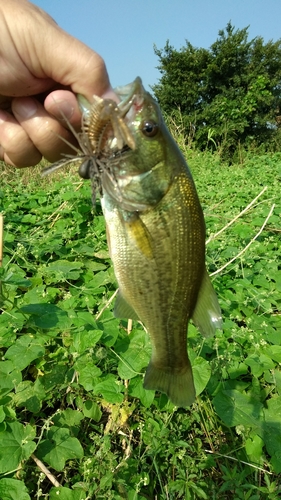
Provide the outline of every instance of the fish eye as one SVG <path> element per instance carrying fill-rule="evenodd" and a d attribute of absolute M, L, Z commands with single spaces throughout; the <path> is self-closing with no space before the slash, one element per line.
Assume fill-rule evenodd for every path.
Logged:
<path fill-rule="evenodd" d="M 153 137 L 158 133 L 159 127 L 157 123 L 153 121 L 151 121 L 147 120 L 143 122 L 140 127 L 143 134 L 147 137 Z"/>

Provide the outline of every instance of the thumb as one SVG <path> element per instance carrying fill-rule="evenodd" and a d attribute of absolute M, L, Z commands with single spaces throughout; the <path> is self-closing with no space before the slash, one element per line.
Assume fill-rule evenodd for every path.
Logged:
<path fill-rule="evenodd" d="M 45 58 L 42 63 L 44 73 L 53 80 L 66 87 L 70 88 L 74 94 L 82 94 L 89 102 L 93 102 L 93 95 L 97 95 L 114 100 L 118 102 L 118 98 L 111 87 L 104 60 L 94 51 L 78 40 L 72 37 L 62 30 L 57 25 L 54 28 L 56 32 L 53 36 L 52 41 L 56 40 L 59 36 L 60 43 L 56 50 L 52 51 L 51 42 L 45 50 Z M 81 127 L 81 111 L 76 100 L 72 94 L 66 90 L 55 90 L 48 95 L 44 103 L 45 109 L 60 121 L 63 116 L 69 119 L 70 123 L 76 128 Z"/>
<path fill-rule="evenodd" d="M 40 42 L 37 46 L 38 54 L 42 70 L 45 76 L 66 87 L 70 87 L 73 92 L 83 94 L 90 102 L 93 94 L 98 95 L 102 95 L 110 92 L 111 88 L 105 63 L 101 56 L 84 44 L 71 36 L 56 25 L 51 25 L 49 29 L 48 43 L 46 43 L 46 37 L 40 48 Z"/>
<path fill-rule="evenodd" d="M 10 32 L 10 36 L 23 64 L 34 78 L 41 81 L 41 88 L 52 85 L 51 81 L 70 88 L 75 93 L 82 93 L 89 101 L 93 94 L 101 95 L 108 92 L 111 88 L 105 63 L 101 56 L 80 41 L 76 39 L 60 28 L 52 18 L 43 10 L 26 0 L 10 0 L 4 4 L 4 0 L 0 0 L 0 14 L 2 10 Z M 13 15 L 17 10 L 18 16 Z"/>

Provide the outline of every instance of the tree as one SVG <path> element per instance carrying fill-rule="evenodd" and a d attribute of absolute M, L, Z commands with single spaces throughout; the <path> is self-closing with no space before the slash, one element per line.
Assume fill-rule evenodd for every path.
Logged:
<path fill-rule="evenodd" d="M 162 109 L 176 121 L 180 116 L 188 133 L 191 125 L 195 127 L 195 143 L 201 149 L 217 146 L 226 156 L 232 156 L 238 145 L 248 145 L 253 142 L 256 146 L 264 143 L 269 147 L 272 142 L 280 133 L 278 129 L 278 115 L 281 115 L 281 40 L 264 43 L 263 37 L 257 37 L 248 42 L 248 27 L 237 31 L 229 21 L 225 30 L 218 31 L 218 39 L 207 49 L 194 47 L 186 40 L 186 45 L 179 50 L 174 49 L 167 40 L 164 49 L 153 48 L 160 62 L 158 68 L 162 76 L 158 84 L 151 87 Z M 212 136 L 212 141 L 207 140 Z"/>

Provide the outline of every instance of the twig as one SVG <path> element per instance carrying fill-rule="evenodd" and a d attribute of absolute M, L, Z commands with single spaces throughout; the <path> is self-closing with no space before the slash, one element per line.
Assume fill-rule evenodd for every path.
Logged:
<path fill-rule="evenodd" d="M 242 460 L 239 460 L 231 456 L 226 455 L 217 453 L 210 450 L 205 450 L 207 449 L 203 450 L 207 453 L 214 454 L 212 455 L 217 455 L 217 458 L 221 457 L 229 459 L 237 462 L 242 463 L 249 466 L 259 470 L 267 474 L 272 475 L 273 473 L 253 464 L 246 462 Z"/>
<path fill-rule="evenodd" d="M 132 323 L 133 325 L 132 319 L 128 319 L 127 330 L 128 335 L 131 333 L 132 329 Z"/>
<path fill-rule="evenodd" d="M 265 186 L 262 190 L 244 209 L 227 224 L 215 234 L 210 236 L 207 240 L 206 243 L 207 244 L 211 241 L 215 239 L 215 238 L 229 227 L 240 217 L 247 211 L 251 208 L 251 207 L 262 194 L 267 190 L 267 186 Z"/>
<path fill-rule="evenodd" d="M 267 223 L 267 222 L 272 214 L 273 210 L 274 210 L 275 204 L 273 204 L 271 208 L 269 213 L 260 229 L 251 241 L 246 245 L 244 249 L 235 256 L 229 261 L 220 268 L 214 272 L 209 275 L 212 276 L 213 276 L 219 273 L 235 260 L 241 256 L 250 246 L 257 238 L 260 235 L 264 228 Z"/>
<path fill-rule="evenodd" d="M 119 289 L 117 289 L 105 305 L 98 314 L 97 314 L 95 319 L 98 320 L 104 311 L 110 304 L 113 300 L 117 294 Z"/>
<path fill-rule="evenodd" d="M 55 487 L 61 487 L 61 485 L 53 475 L 41 461 L 33 454 L 32 453 L 31 457 L 39 468 L 47 477 L 50 481 Z"/>

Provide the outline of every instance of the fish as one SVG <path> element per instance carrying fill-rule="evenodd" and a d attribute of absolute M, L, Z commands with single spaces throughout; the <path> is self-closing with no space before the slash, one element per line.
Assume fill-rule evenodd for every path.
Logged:
<path fill-rule="evenodd" d="M 190 406 L 195 401 L 195 390 L 191 366 L 187 350 L 187 336 L 188 324 L 191 319 L 204 336 L 212 335 L 222 324 L 221 312 L 217 297 L 207 272 L 205 262 L 205 226 L 203 213 L 193 179 L 184 157 L 165 124 L 159 105 L 143 87 L 140 77 L 131 84 L 115 89 L 121 105 L 125 102 L 126 112 L 121 115 L 133 139 L 133 146 L 120 151 L 116 142 L 116 134 L 108 138 L 106 149 L 106 160 L 109 164 L 111 175 L 106 170 L 101 174 L 102 194 L 101 202 L 106 224 L 108 247 L 119 289 L 113 313 L 118 318 L 138 320 L 144 324 L 150 336 L 152 347 L 152 355 L 144 377 L 144 388 L 165 393 L 174 405 L 180 407 Z"/>
<path fill-rule="evenodd" d="M 138 77 L 130 84 L 114 89 L 120 103 L 100 98 L 93 98 L 93 103 L 89 103 L 83 96 L 77 96 L 82 112 L 82 134 L 78 137 L 82 153 L 79 157 L 81 177 L 95 179 L 92 190 L 100 189 L 102 210 L 105 218 L 108 247 L 119 289 L 114 308 L 114 317 L 141 321 L 145 326 L 151 339 L 152 355 L 144 376 L 144 389 L 164 392 L 175 406 L 188 408 L 194 401 L 196 396 L 191 365 L 188 355 L 187 344 L 188 323 L 192 320 L 203 336 L 213 335 L 222 325 L 222 317 L 218 299 L 206 269 L 205 258 L 205 225 L 203 212 L 192 176 L 182 152 L 166 126 L 158 103 L 143 87 L 142 80 Z"/>

